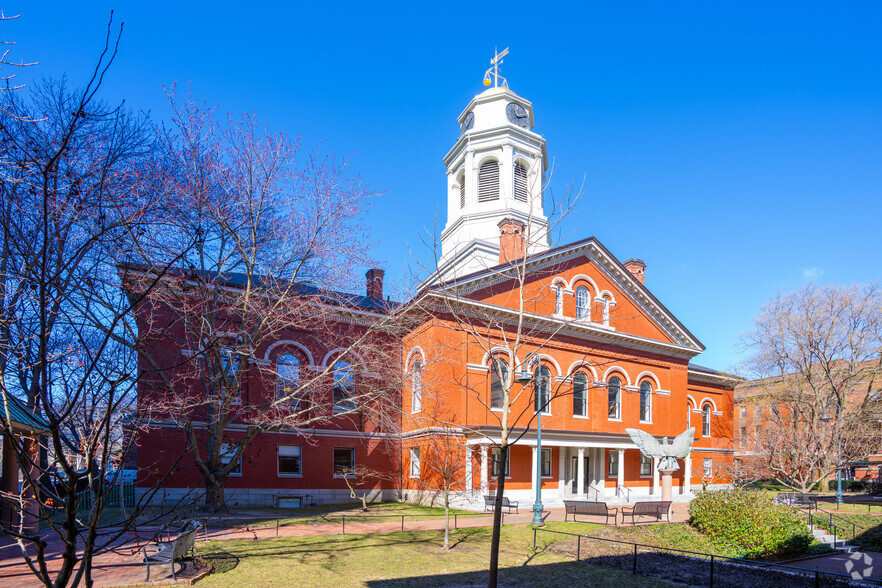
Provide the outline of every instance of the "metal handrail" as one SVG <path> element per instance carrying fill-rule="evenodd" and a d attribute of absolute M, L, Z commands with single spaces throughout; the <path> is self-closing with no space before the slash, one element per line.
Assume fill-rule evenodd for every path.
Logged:
<path fill-rule="evenodd" d="M 630 491 L 631 490 L 626 487 L 621 485 L 617 485 L 616 489 L 616 493 L 618 497 L 619 495 L 622 490 L 624 494 L 625 492 L 626 502 L 630 502 Z"/>
<path fill-rule="evenodd" d="M 832 526 L 836 524 L 832 522 L 834 518 L 841 521 L 852 526 L 852 541 L 856 536 L 856 528 L 859 527 L 864 531 L 864 527 L 858 525 L 852 521 L 849 520 L 840 515 L 837 515 L 833 513 L 819 508 L 815 505 L 815 510 L 818 512 L 825 513 L 829 518 L 829 524 Z M 821 518 L 816 515 L 816 518 Z"/>
<path fill-rule="evenodd" d="M 538 531 L 571 536 L 579 538 L 577 542 L 577 561 L 581 560 L 580 556 L 581 538 L 625 545 L 633 548 L 633 562 L 632 573 L 637 574 L 637 563 L 638 547 L 647 548 L 668 552 L 673 552 L 702 557 L 710 559 L 710 585 L 713 586 L 714 568 L 715 560 L 726 560 L 749 566 L 777 568 L 813 574 L 815 578 L 815 585 L 819 586 L 820 574 L 854 580 L 852 576 L 835 572 L 824 571 L 815 569 L 802 568 L 790 565 L 758 561 L 741 558 L 692 551 L 655 545 L 635 543 L 601 537 L 533 527 L 534 535 L 533 549 L 536 550 Z M 861 578 L 861 581 L 882 584 L 882 579 L 866 578 Z"/>

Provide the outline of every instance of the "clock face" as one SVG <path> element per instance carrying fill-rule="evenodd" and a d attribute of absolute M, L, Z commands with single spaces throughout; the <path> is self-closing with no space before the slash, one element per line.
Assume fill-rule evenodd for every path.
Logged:
<path fill-rule="evenodd" d="M 511 123 L 524 128 L 528 128 L 529 124 L 529 117 L 525 108 L 519 104 L 515 103 L 509 103 L 506 107 L 506 114 L 508 119 Z"/>
<path fill-rule="evenodd" d="M 472 129 L 474 124 L 474 112 L 468 112 L 462 122 L 461 127 L 461 135 L 468 131 Z"/>

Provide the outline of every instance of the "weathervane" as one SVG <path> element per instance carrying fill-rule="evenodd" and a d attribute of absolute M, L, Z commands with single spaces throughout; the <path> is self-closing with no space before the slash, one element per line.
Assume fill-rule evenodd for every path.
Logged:
<path fill-rule="evenodd" d="M 486 86 L 491 86 L 491 75 L 494 88 L 499 86 L 500 79 L 504 88 L 508 88 L 507 80 L 499 74 L 499 65 L 503 62 L 502 58 L 508 54 L 510 48 L 506 48 L 501 53 L 494 49 L 495 55 L 490 61 L 491 66 L 485 73 L 483 80 L 483 84 Z"/>

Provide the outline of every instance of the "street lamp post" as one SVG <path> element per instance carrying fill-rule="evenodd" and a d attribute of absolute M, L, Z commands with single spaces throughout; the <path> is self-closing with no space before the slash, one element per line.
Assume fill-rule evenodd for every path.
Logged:
<path fill-rule="evenodd" d="M 843 497 L 841 479 L 841 473 L 842 465 L 841 461 L 842 457 L 841 446 L 841 414 L 842 406 L 837 402 L 829 402 L 824 407 L 824 411 L 821 420 L 826 421 L 833 419 L 828 414 L 828 408 L 831 406 L 836 406 L 837 410 L 836 420 L 838 443 L 837 468 L 837 483 L 836 502 L 837 508 L 840 507 L 843 501 Z"/>
<path fill-rule="evenodd" d="M 545 406 L 543 394 L 544 387 L 548 384 L 542 373 L 540 364 L 534 379 L 527 369 L 523 369 L 516 378 L 517 382 L 524 385 L 527 385 L 532 382 L 536 387 L 537 425 L 536 482 L 536 494 L 535 501 L 533 505 L 533 516 L 532 525 L 543 526 L 544 522 L 543 518 L 544 506 L 541 501 L 541 484 L 542 478 L 541 474 L 542 462 L 541 429 L 541 416 Z M 526 366 L 530 364 L 525 361 L 524 365 Z"/>

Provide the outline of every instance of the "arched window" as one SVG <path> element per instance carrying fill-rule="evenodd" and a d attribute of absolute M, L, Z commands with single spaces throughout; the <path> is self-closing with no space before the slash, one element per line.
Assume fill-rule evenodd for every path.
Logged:
<path fill-rule="evenodd" d="M 710 437 L 710 430 L 711 408 L 710 404 L 705 403 L 702 408 L 702 437 Z"/>
<path fill-rule="evenodd" d="M 649 382 L 644 380 L 640 386 L 640 421 L 648 423 L 652 421 L 652 403 L 651 386 Z"/>
<path fill-rule="evenodd" d="M 508 367 L 507 363 L 499 359 L 495 359 L 491 365 L 491 383 L 490 406 L 494 409 L 502 409 L 504 397 L 504 384 L 507 379 L 508 373 Z"/>
<path fill-rule="evenodd" d="M 609 297 L 604 296 L 602 300 L 602 318 L 604 326 L 609 326 L 610 314 L 610 309 L 611 301 Z"/>
<path fill-rule="evenodd" d="M 585 373 L 580 371 L 576 373 L 573 379 L 573 412 L 574 416 L 587 416 L 587 397 L 588 379 Z"/>
<path fill-rule="evenodd" d="M 621 381 L 618 377 L 614 376 L 608 381 L 608 419 L 621 419 Z"/>
<path fill-rule="evenodd" d="M 693 409 L 692 405 L 688 400 L 687 403 L 687 412 L 686 427 L 688 430 L 691 426 L 691 417 Z"/>
<path fill-rule="evenodd" d="M 295 400 L 292 396 L 296 391 L 300 377 L 300 361 L 294 354 L 283 354 L 277 358 L 277 370 L 276 395 L 277 399 L 281 399 L 285 398 L 287 402 L 292 404 L 296 403 L 296 409 L 299 409 L 299 399 Z"/>
<path fill-rule="evenodd" d="M 577 318 L 589 318 L 590 310 L 590 302 L 589 291 L 586 286 L 579 286 L 576 291 L 576 302 L 577 310 L 576 314 Z"/>
<path fill-rule="evenodd" d="M 495 161 L 491 160 L 482 163 L 479 170 L 478 187 L 478 202 L 484 202 L 496 200 L 499 198 L 499 164 Z"/>
<path fill-rule="evenodd" d="M 463 171 L 459 175 L 458 180 L 459 188 L 460 206 L 462 209 L 465 205 L 465 175 Z"/>
<path fill-rule="evenodd" d="M 554 286 L 555 301 L 555 315 L 559 316 L 563 314 L 563 288 L 559 285 Z"/>
<path fill-rule="evenodd" d="M 520 162 L 516 162 L 514 169 L 514 193 L 515 199 L 524 202 L 528 202 L 527 175 L 527 168 Z"/>
<path fill-rule="evenodd" d="M 352 398 L 354 378 L 351 365 L 345 361 L 339 361 L 334 364 L 333 371 L 333 389 L 334 409 L 338 411 L 351 410 L 355 408 L 355 404 Z"/>
<path fill-rule="evenodd" d="M 535 407 L 536 413 L 541 411 L 544 415 L 550 412 L 549 404 L 550 398 L 550 382 L 551 378 L 550 371 L 547 367 L 539 365 L 534 371 L 534 387 Z"/>
<path fill-rule="evenodd" d="M 418 358 L 413 361 L 411 372 L 412 384 L 412 412 L 416 413 L 421 411 L 422 365 Z"/>

